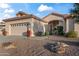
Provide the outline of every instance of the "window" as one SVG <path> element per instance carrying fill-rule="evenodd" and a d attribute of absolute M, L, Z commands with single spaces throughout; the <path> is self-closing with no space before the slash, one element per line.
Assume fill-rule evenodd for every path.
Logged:
<path fill-rule="evenodd" d="M 21 26 L 25 26 L 29 28 L 30 28 L 30 23 L 26 22 L 22 23 L 11 24 L 11 27 Z"/>

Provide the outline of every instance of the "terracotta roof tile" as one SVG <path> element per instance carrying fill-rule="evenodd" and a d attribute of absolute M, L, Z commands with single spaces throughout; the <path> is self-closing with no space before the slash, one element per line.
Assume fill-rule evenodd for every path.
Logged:
<path fill-rule="evenodd" d="M 68 14 L 64 14 L 56 13 L 52 13 L 48 15 L 43 18 L 43 19 L 50 15 L 54 15 L 59 16 L 64 18 L 68 18 L 72 17 Z"/>
<path fill-rule="evenodd" d="M 25 16 L 16 17 L 5 19 L 2 21 L 8 22 L 9 21 L 13 21 L 25 19 L 32 18 L 39 20 L 42 20 L 40 18 L 35 16 L 31 14 L 29 14 Z"/>

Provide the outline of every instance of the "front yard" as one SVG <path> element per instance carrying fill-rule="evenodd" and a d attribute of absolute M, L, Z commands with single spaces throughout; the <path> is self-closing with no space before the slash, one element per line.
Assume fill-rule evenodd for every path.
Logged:
<path fill-rule="evenodd" d="M 12 36 L 0 37 L 0 55 L 4 55 L 17 56 L 28 56 L 26 55 L 31 56 L 62 56 L 60 55 L 69 56 L 79 56 L 79 40 L 77 39 L 78 40 L 74 39 L 73 39 L 57 36 L 53 36 L 55 35 L 51 36 L 37 37 L 30 38 L 19 36 Z M 62 42 L 68 45 L 65 50 L 65 53 L 64 54 L 60 54 L 52 52 L 44 47 L 44 45 L 49 44 L 47 43 L 52 43 L 53 42 Z M 4 43 L 6 44 L 3 44 Z"/>

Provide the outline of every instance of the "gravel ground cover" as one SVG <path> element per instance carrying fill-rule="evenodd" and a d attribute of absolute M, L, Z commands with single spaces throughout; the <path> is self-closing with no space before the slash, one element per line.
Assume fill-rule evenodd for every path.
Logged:
<path fill-rule="evenodd" d="M 42 37 L 37 37 L 29 38 L 17 36 L 16 37 L 14 36 L 15 37 L 12 36 L 10 37 L 0 37 L 0 45 L 3 43 L 8 42 L 12 42 L 15 46 L 15 48 L 13 48 L 5 49 L 4 47 L 0 47 L 0 55 L 3 56 L 79 56 L 79 40 L 77 39 L 78 40 L 74 39 L 75 40 L 67 38 L 63 37 L 58 36 L 60 37 L 56 36 Z M 48 44 L 46 43 L 51 43 L 55 41 L 56 42 L 61 42 L 65 43 L 69 45 L 70 46 L 66 47 L 66 50 L 64 54 L 60 54 L 52 52 L 47 49 L 44 48 L 44 45 Z"/>

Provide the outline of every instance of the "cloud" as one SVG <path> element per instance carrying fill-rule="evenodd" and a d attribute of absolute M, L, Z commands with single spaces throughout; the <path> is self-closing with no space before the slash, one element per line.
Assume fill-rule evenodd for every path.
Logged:
<path fill-rule="evenodd" d="M 6 9 L 5 8 L 4 13 L 12 13 L 16 10 L 12 9 Z"/>
<path fill-rule="evenodd" d="M 35 15 L 40 16 L 40 14 L 38 13 Z"/>
<path fill-rule="evenodd" d="M 10 4 L 2 3 L 0 3 L 0 21 L 2 21 L 4 19 L 13 17 L 13 14 L 15 11 Z"/>
<path fill-rule="evenodd" d="M 52 7 L 42 4 L 38 7 L 38 11 L 40 12 L 47 11 L 52 11 L 54 9 Z"/>
<path fill-rule="evenodd" d="M 0 16 L 0 21 L 1 23 L 3 19 L 14 17 L 10 14 L 3 14 L 1 18 Z"/>
<path fill-rule="evenodd" d="M 23 11 L 23 9 L 19 9 L 19 11 Z"/>
<path fill-rule="evenodd" d="M 0 3 L 0 8 L 6 9 L 4 8 L 10 8 L 10 5 L 6 3 Z"/>
<path fill-rule="evenodd" d="M 4 18 L 10 18 L 12 16 L 10 14 L 6 14 L 5 13 Z"/>
<path fill-rule="evenodd" d="M 0 17 L 0 21 L 4 19 L 14 17 L 10 14 L 4 14 L 3 17 Z"/>
<path fill-rule="evenodd" d="M 2 22 L 2 20 L 8 18 L 13 17 L 9 14 L 4 14 L 3 16 L 2 14 L 2 18 L 0 15 L 0 22 Z"/>

